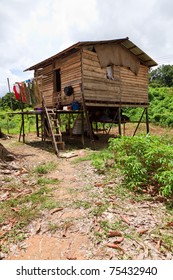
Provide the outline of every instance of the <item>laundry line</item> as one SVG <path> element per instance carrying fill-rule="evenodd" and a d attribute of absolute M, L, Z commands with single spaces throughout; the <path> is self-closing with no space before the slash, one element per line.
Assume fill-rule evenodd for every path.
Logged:
<path fill-rule="evenodd" d="M 41 76 L 31 78 L 21 82 L 15 82 L 15 84 L 13 86 L 13 90 L 15 98 L 22 103 L 25 103 L 34 107 L 41 107 L 42 105 L 42 79 L 46 77 L 46 76 L 41 75 Z"/>

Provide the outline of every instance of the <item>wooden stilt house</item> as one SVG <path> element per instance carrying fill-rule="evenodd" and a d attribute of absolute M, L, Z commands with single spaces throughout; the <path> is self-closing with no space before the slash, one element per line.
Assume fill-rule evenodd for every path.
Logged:
<path fill-rule="evenodd" d="M 87 116 L 98 109 L 102 111 L 107 108 L 117 111 L 125 107 L 141 107 L 145 108 L 147 113 L 148 103 L 148 71 L 150 67 L 157 65 L 157 63 L 131 41 L 126 38 L 112 40 L 79 42 L 61 52 L 34 65 L 25 70 L 34 70 L 34 76 L 38 77 L 42 76 L 42 92 L 44 99 L 46 108 L 55 108 L 61 110 L 66 106 L 77 103 Z M 119 113 L 119 124 L 121 117 Z"/>

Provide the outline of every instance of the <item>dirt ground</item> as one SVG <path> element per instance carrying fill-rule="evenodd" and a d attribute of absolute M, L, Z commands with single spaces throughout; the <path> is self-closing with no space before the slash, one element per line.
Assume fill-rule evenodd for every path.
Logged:
<path fill-rule="evenodd" d="M 88 149 L 73 147 L 73 149 L 68 146 L 65 151 L 61 152 L 58 159 L 47 147 L 43 147 L 30 136 L 30 142 L 26 144 L 21 143 L 16 145 L 18 139 L 14 138 L 0 141 L 9 150 L 14 153 L 23 156 L 15 163 L 21 168 L 30 169 L 41 164 L 51 161 L 57 162 L 57 169 L 44 175 L 48 178 L 58 179 L 60 183 L 53 187 L 53 195 L 61 207 L 49 210 L 44 208 L 39 217 L 33 220 L 24 230 L 25 238 L 22 242 L 19 241 L 8 244 L 8 253 L 1 253 L 1 258 L 8 260 L 26 260 L 81 259 L 85 260 L 94 259 L 158 259 L 173 259 L 173 253 L 170 242 L 173 231 L 171 220 L 171 213 L 167 209 L 167 205 L 164 199 L 153 198 L 143 199 L 134 197 L 119 189 L 119 183 L 117 179 L 112 181 L 104 174 L 98 174 L 89 161 L 80 160 L 92 151 Z M 98 149 L 105 145 L 107 141 L 105 137 Z M 20 178 L 24 183 L 27 178 L 27 173 Z M 156 130 L 153 126 L 152 131 Z M 113 226 L 111 230 L 111 223 Z"/>

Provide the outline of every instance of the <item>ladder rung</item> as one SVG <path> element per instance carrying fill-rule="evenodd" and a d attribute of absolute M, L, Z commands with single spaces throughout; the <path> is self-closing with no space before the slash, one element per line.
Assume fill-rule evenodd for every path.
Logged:
<path fill-rule="evenodd" d="M 55 153 L 58 155 L 58 149 L 57 144 L 62 145 L 63 150 L 65 145 L 65 144 L 62 140 L 62 135 L 60 129 L 59 121 L 57 117 L 56 110 L 55 110 L 51 108 L 46 108 L 46 106 L 44 106 L 48 122 L 48 125 L 50 130 L 50 134 L 52 139 L 52 143 L 54 148 Z M 57 133 L 54 133 L 55 132 Z"/>

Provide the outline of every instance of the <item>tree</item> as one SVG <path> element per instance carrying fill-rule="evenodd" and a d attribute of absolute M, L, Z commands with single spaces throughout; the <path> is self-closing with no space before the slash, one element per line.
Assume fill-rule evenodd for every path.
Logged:
<path fill-rule="evenodd" d="M 14 93 L 13 92 L 9 92 L 4 95 L 6 96 L 1 97 L 0 100 L 0 109 L 4 110 L 9 109 L 15 110 L 20 108 L 19 100 L 18 102 L 14 97 Z"/>
<path fill-rule="evenodd" d="M 4 95 L 6 96 L 1 97 L 0 100 L 0 109 L 4 110 L 9 109 L 15 110 L 20 109 L 21 109 L 21 105 L 20 101 L 16 100 L 13 92 L 9 92 Z M 23 104 L 24 108 L 28 106 L 27 104 Z"/>
<path fill-rule="evenodd" d="M 149 85 L 152 87 L 173 87 L 173 65 L 161 65 L 155 69 L 150 71 L 149 76 Z"/>

